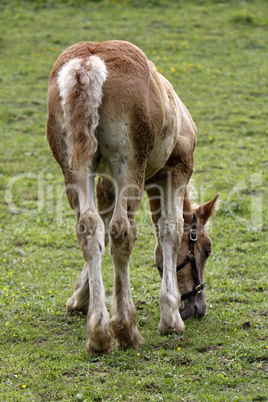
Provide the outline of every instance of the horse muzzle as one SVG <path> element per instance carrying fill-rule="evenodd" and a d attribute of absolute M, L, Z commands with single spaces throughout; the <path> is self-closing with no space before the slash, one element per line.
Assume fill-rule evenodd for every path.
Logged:
<path fill-rule="evenodd" d="M 206 297 L 203 291 L 201 293 L 182 301 L 181 304 L 179 311 L 182 319 L 185 320 L 192 317 L 199 318 L 205 316 L 207 309 Z"/>

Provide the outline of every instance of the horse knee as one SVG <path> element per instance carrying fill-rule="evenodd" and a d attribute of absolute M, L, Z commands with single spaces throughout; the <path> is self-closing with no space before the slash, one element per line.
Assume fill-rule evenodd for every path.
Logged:
<path fill-rule="evenodd" d="M 164 216 L 166 217 L 161 217 L 158 222 L 158 226 L 160 237 L 160 243 L 164 242 L 162 241 L 167 241 L 171 242 L 177 246 L 180 244 L 183 233 L 183 227 L 184 221 L 182 217 L 177 217 L 176 219 L 172 216 Z"/>
<path fill-rule="evenodd" d="M 109 227 L 109 232 L 111 244 L 113 248 L 119 248 L 127 252 L 131 252 L 133 248 L 136 238 L 137 231 L 136 226 L 134 222 L 130 222 L 127 218 L 118 218 L 112 220 Z"/>
<path fill-rule="evenodd" d="M 77 226 L 76 230 L 79 243 L 85 259 L 87 260 L 93 255 L 97 253 L 104 253 L 104 225 L 100 217 L 97 213 L 92 213 L 88 212 L 81 215 L 79 221 L 77 222 Z"/>

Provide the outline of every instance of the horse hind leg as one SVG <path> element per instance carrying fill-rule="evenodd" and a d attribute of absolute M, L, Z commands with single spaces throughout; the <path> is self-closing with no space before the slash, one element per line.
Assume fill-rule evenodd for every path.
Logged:
<path fill-rule="evenodd" d="M 105 248 L 104 240 L 105 230 L 103 222 L 95 208 L 91 209 L 87 203 L 88 197 L 80 216 L 77 226 L 77 235 L 80 246 L 87 264 L 90 295 L 87 326 L 88 330 L 88 336 L 87 349 L 89 353 L 108 352 L 112 350 L 111 340 L 110 319 L 105 304 L 105 295 L 102 277 L 102 259 Z M 92 178 L 93 184 L 95 179 Z"/>
<path fill-rule="evenodd" d="M 61 167 L 65 178 L 65 185 L 67 197 L 71 207 L 75 212 L 77 216 L 77 238 L 85 259 L 84 267 L 76 282 L 75 291 L 71 298 L 67 302 L 67 311 L 80 310 L 86 312 L 88 311 L 87 325 L 88 329 L 88 340 L 86 348 L 91 353 L 108 352 L 112 352 L 112 334 L 110 328 L 110 319 L 105 304 L 105 296 L 101 272 L 101 266 L 104 249 L 104 225 L 99 215 L 96 210 L 94 196 L 94 175 L 87 176 L 85 170 L 78 174 L 70 170 L 68 164 L 68 158 L 65 141 L 55 141 L 54 139 L 61 136 L 64 139 L 64 131 L 55 118 L 50 114 L 47 130 L 47 136 L 53 153 L 57 161 Z"/>
<path fill-rule="evenodd" d="M 80 214 L 79 195 L 78 187 L 76 183 L 77 179 L 74 173 L 70 169 L 68 165 L 68 158 L 67 145 L 64 139 L 66 134 L 65 130 L 50 110 L 47 126 L 47 138 L 54 156 L 59 164 L 64 174 L 66 194 L 70 205 L 76 214 L 78 221 Z M 71 298 L 67 302 L 66 307 L 69 312 L 76 310 L 85 312 L 87 314 L 89 301 L 89 289 L 87 268 L 87 264 L 85 264 L 83 269 L 77 279 L 75 287 L 75 291 Z M 59 140 L 59 138 L 63 140 Z"/>
<path fill-rule="evenodd" d="M 93 354 L 112 351 L 112 334 L 110 328 L 110 319 L 105 304 L 105 295 L 102 277 L 102 260 L 105 248 L 105 230 L 103 222 L 95 207 L 94 192 L 94 179 L 93 175 L 82 179 L 73 174 L 72 183 L 69 182 L 66 190 L 71 206 L 76 210 L 78 218 L 77 225 L 77 238 L 85 260 L 85 264 L 83 269 L 77 280 L 74 293 L 67 303 L 67 311 L 75 310 L 88 311 L 87 323 L 88 333 L 88 341 L 86 347 L 88 352 Z M 72 205 L 76 199 L 80 207 Z"/>
<path fill-rule="evenodd" d="M 109 181 L 99 177 L 97 184 L 97 195 L 98 211 L 104 223 L 105 229 L 105 248 L 108 243 L 109 239 L 109 224 L 112 217 L 114 205 L 114 199 L 115 197 L 113 184 Z M 87 264 L 85 263 L 83 269 L 79 275 L 76 282 L 75 286 L 75 290 L 72 296 L 67 302 L 66 307 L 69 312 L 76 310 L 81 311 L 86 314 L 88 313 L 89 303 L 89 294 L 90 292 L 88 278 Z M 68 190 L 67 193 L 70 203 L 74 210 L 79 211 L 79 204 L 77 208 L 77 202 L 75 202 L 75 197 Z"/>
<path fill-rule="evenodd" d="M 89 289 L 88 274 L 87 263 L 85 263 L 83 269 L 79 275 L 76 281 L 75 287 L 75 291 L 72 296 L 66 303 L 66 307 L 68 312 L 77 311 L 81 311 L 86 314 L 88 312 L 89 300 Z M 78 223 L 80 215 L 79 193 L 79 189 L 76 183 L 77 179 L 75 174 L 66 167 L 64 170 L 65 184 L 65 188 L 67 197 L 70 205 L 76 214 Z"/>
<path fill-rule="evenodd" d="M 137 185 L 129 186 L 119 188 L 116 199 L 116 203 L 114 213 L 109 228 L 111 254 L 113 259 L 115 278 L 113 308 L 113 316 L 111 323 L 114 334 L 117 339 L 119 347 L 123 349 L 129 348 L 138 349 L 144 341 L 137 328 L 137 319 L 135 307 L 132 299 L 131 292 L 129 272 L 129 262 L 135 243 L 137 230 L 134 218 L 137 210 L 142 198 L 142 194 L 143 190 Z"/>

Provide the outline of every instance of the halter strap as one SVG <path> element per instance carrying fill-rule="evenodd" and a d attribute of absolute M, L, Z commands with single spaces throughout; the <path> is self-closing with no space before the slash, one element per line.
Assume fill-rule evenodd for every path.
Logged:
<path fill-rule="evenodd" d="M 196 219 L 195 213 L 193 213 L 193 217 L 192 219 L 191 226 L 189 234 L 189 251 L 184 261 L 176 268 L 177 272 L 178 272 L 184 268 L 188 263 L 191 263 L 192 271 L 195 282 L 195 286 L 193 290 L 184 294 L 181 296 L 181 300 L 184 300 L 193 296 L 200 293 L 204 288 L 205 287 L 205 283 L 201 283 L 200 279 L 199 278 L 195 257 L 194 245 L 197 240 Z M 157 266 L 158 271 L 163 274 L 163 269 Z"/>

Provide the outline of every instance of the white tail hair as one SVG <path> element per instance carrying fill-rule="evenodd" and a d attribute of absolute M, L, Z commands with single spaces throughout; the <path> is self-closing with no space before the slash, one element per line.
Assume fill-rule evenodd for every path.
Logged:
<path fill-rule="evenodd" d="M 69 61 L 63 66 L 59 72 L 57 82 L 59 87 L 62 107 L 64 114 L 64 126 L 67 132 L 67 146 L 69 158 L 69 166 L 75 170 L 89 167 L 92 156 L 97 151 L 98 143 L 95 133 L 99 120 L 98 108 L 101 104 L 102 98 L 102 88 L 107 76 L 107 70 L 104 62 L 98 56 L 91 56 L 87 58 L 75 58 Z"/>

